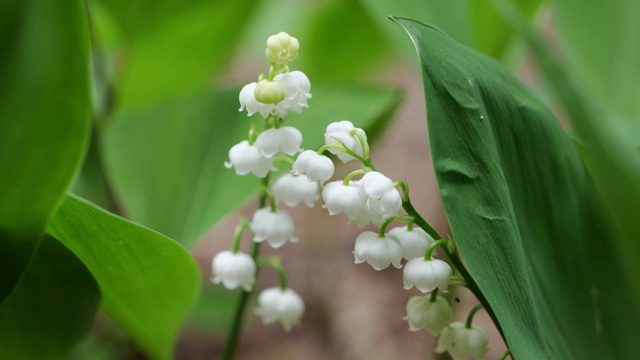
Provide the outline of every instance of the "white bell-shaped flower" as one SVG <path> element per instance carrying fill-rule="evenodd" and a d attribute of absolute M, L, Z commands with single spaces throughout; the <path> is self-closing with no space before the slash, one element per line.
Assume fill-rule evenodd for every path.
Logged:
<path fill-rule="evenodd" d="M 253 241 L 260 243 L 266 240 L 273 248 L 279 248 L 283 246 L 287 240 L 295 244 L 298 240 L 294 234 L 294 222 L 290 215 L 285 211 L 278 209 L 273 213 L 270 208 L 266 207 L 256 211 L 253 216 L 250 228 L 254 235 Z"/>
<path fill-rule="evenodd" d="M 434 239 L 422 229 L 417 227 L 410 230 L 408 230 L 408 226 L 403 226 L 394 228 L 387 232 L 394 235 L 399 239 L 403 252 L 403 256 L 407 261 L 415 258 L 424 257 L 428 247 L 434 243 Z M 435 250 L 432 255 L 436 255 Z"/>
<path fill-rule="evenodd" d="M 355 263 L 358 264 L 365 262 L 369 263 L 375 270 L 382 270 L 392 265 L 397 268 L 401 268 L 402 250 L 397 239 L 392 235 L 387 235 L 381 238 L 375 232 L 367 231 L 362 233 L 357 237 L 354 250 Z"/>
<path fill-rule="evenodd" d="M 300 149 L 302 141 L 302 133 L 294 127 L 288 126 L 284 126 L 279 128 L 271 128 L 266 130 L 259 134 L 255 141 L 255 145 L 265 157 L 270 158 L 279 152 L 281 152 L 291 156 L 295 155 Z"/>
<path fill-rule="evenodd" d="M 314 203 L 320 197 L 319 192 L 319 184 L 315 181 L 310 181 L 306 175 L 302 174 L 296 175 L 289 173 L 285 173 L 278 178 L 274 183 L 272 187 L 272 192 L 276 199 L 283 202 L 289 206 L 295 206 L 303 201 L 309 207 L 314 207 Z"/>
<path fill-rule="evenodd" d="M 279 321 L 283 327 L 285 331 L 290 331 L 292 327 L 298 324 L 305 310 L 305 306 L 302 299 L 296 292 L 289 288 L 283 291 L 280 287 L 273 287 L 263 290 L 258 297 L 258 307 L 255 311 L 257 315 L 261 316 L 264 324 L 270 324 Z"/>
<path fill-rule="evenodd" d="M 267 40 L 267 46 L 265 53 L 268 61 L 278 64 L 292 61 L 296 59 L 299 51 L 299 41 L 285 32 L 281 32 L 271 36 Z"/>
<path fill-rule="evenodd" d="M 451 279 L 452 274 L 452 270 L 449 264 L 441 260 L 437 259 L 426 260 L 422 257 L 418 257 L 410 260 L 404 265 L 403 275 L 404 289 L 408 290 L 414 286 L 423 293 L 427 293 L 432 291 L 437 288 L 441 292 L 446 293 L 448 285 Z"/>
<path fill-rule="evenodd" d="M 325 134 L 325 145 L 334 144 L 340 145 L 340 141 L 343 142 L 346 147 L 360 156 L 364 156 L 363 145 L 355 134 L 359 134 L 366 143 L 367 139 L 366 134 L 362 129 L 356 127 L 349 121 L 344 120 L 344 121 L 335 122 L 328 125 Z M 335 155 L 344 163 L 354 160 L 356 159 L 347 153 L 336 149 L 328 149 L 328 151 Z"/>
<path fill-rule="evenodd" d="M 369 198 L 371 209 L 374 213 L 378 214 L 385 220 L 392 216 L 399 214 L 402 207 L 402 201 L 401 197 L 399 193 L 396 189 L 392 189 L 386 193 L 380 198 Z"/>
<path fill-rule="evenodd" d="M 450 323 L 453 316 L 453 311 L 448 301 L 444 298 L 438 296 L 435 301 L 431 301 L 430 296 L 412 296 L 409 300 L 406 306 L 406 315 L 403 319 L 408 321 L 410 331 L 416 331 L 425 330 L 435 336 L 438 336 L 443 329 Z"/>
<path fill-rule="evenodd" d="M 375 199 L 379 199 L 394 189 L 393 181 L 381 173 L 376 171 L 371 171 L 364 174 L 360 181 L 366 194 L 370 197 Z"/>
<path fill-rule="evenodd" d="M 264 178 L 273 167 L 273 159 L 265 157 L 256 146 L 250 145 L 248 141 L 244 140 L 232 147 L 229 152 L 229 162 L 225 162 L 225 167 L 229 168 L 234 167 L 237 175 L 244 175 L 251 173 L 260 178 Z"/>
<path fill-rule="evenodd" d="M 277 75 L 273 79 L 283 86 L 287 96 L 280 102 L 276 105 L 276 110 L 281 117 L 284 117 L 288 111 L 299 113 L 305 108 L 309 108 L 307 102 L 312 96 L 310 92 L 311 84 L 307 76 L 302 71 L 294 71 Z"/>
<path fill-rule="evenodd" d="M 365 204 L 358 213 L 354 220 L 358 228 L 362 228 L 370 223 L 374 224 L 378 228 L 383 224 L 384 220 L 382 215 L 375 212 L 371 209 L 371 198 L 368 198 Z"/>
<path fill-rule="evenodd" d="M 246 85 L 242 88 L 240 92 L 239 97 L 240 106 L 239 111 L 243 111 L 246 107 L 248 116 L 252 116 L 256 112 L 260 113 L 266 119 L 268 116 L 275 107 L 275 104 L 268 104 L 260 102 L 256 99 L 255 94 L 257 85 L 256 81 Z"/>
<path fill-rule="evenodd" d="M 327 180 L 332 177 L 335 169 L 333 162 L 327 157 L 323 155 L 319 155 L 316 151 L 306 150 L 299 154 L 292 167 L 292 171 L 296 174 L 303 174 L 307 176 L 310 181 L 318 181 L 321 185 Z"/>
<path fill-rule="evenodd" d="M 485 359 L 485 355 L 488 351 L 488 346 L 489 340 L 486 331 L 482 328 L 476 326 L 472 326 L 467 329 L 464 324 L 460 322 L 454 322 L 444 328 L 440 335 L 437 346 L 435 350 L 438 353 L 443 353 L 447 350 L 454 360 L 464 360 L 470 358 L 477 360 L 481 360 Z"/>
<path fill-rule="evenodd" d="M 251 291 L 255 283 L 256 264 L 252 258 L 248 254 L 240 252 L 234 253 L 231 251 L 222 251 L 215 256 L 212 261 L 212 282 L 217 284 L 222 283 L 228 289 L 233 290 L 240 286 L 246 291 Z"/>
<path fill-rule="evenodd" d="M 324 203 L 323 207 L 327 209 L 331 216 L 343 213 L 350 219 L 355 219 L 363 206 L 365 205 L 367 199 L 361 188 L 357 182 L 351 180 L 348 185 L 344 185 L 343 181 L 335 181 L 325 185 L 322 192 L 322 196 Z"/>

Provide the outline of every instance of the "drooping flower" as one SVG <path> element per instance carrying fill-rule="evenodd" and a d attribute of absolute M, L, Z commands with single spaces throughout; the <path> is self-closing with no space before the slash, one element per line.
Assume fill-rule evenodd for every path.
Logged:
<path fill-rule="evenodd" d="M 406 306 L 406 315 L 403 319 L 408 321 L 410 331 L 416 331 L 425 330 L 437 337 L 450 322 L 453 316 L 453 311 L 448 301 L 444 298 L 439 296 L 433 301 L 430 300 L 430 296 L 412 296 L 409 300 Z"/>
<path fill-rule="evenodd" d="M 257 315 L 261 316 L 264 324 L 270 324 L 279 321 L 286 331 L 290 331 L 292 327 L 298 324 L 305 310 L 305 306 L 301 297 L 293 290 L 289 288 L 283 290 L 279 287 L 274 287 L 263 290 L 258 297 L 258 307 L 255 311 Z"/>
<path fill-rule="evenodd" d="M 285 173 L 278 178 L 274 183 L 272 187 L 272 192 L 276 199 L 283 202 L 289 206 L 295 206 L 303 201 L 309 207 L 313 207 L 316 200 L 320 197 L 319 192 L 319 186 L 317 182 L 309 180 L 307 176 L 303 174 L 296 175 L 289 173 Z"/>
<path fill-rule="evenodd" d="M 374 213 L 381 215 L 384 220 L 399 213 L 402 207 L 402 199 L 399 193 L 395 188 L 392 180 L 381 173 L 374 171 L 365 174 L 360 181 L 364 191 L 369 198 L 371 209 Z"/>
<path fill-rule="evenodd" d="M 229 251 L 222 251 L 215 256 L 212 261 L 212 282 L 217 284 L 222 283 L 228 289 L 233 290 L 240 286 L 246 291 L 251 291 L 255 282 L 256 265 L 253 259 L 248 254 L 240 252 L 236 253 Z"/>
<path fill-rule="evenodd" d="M 403 250 L 403 256 L 407 261 L 415 258 L 424 257 L 428 247 L 434 242 L 434 239 L 421 228 L 413 228 L 412 230 L 408 230 L 408 226 L 406 226 L 392 228 L 388 233 L 396 236 L 399 240 Z M 435 251 L 433 254 L 436 255 Z"/>
<path fill-rule="evenodd" d="M 476 360 L 481 360 L 485 359 L 485 355 L 488 351 L 488 335 L 484 329 L 473 325 L 467 329 L 464 324 L 460 322 L 454 322 L 444 328 L 440 335 L 438 344 L 435 350 L 438 353 L 443 353 L 447 350 L 454 360 L 463 360 L 472 357 Z"/>
<path fill-rule="evenodd" d="M 327 208 L 330 215 L 335 215 L 343 213 L 350 219 L 355 219 L 366 202 L 366 197 L 358 183 L 354 181 L 350 181 L 348 185 L 344 185 L 343 181 L 339 180 L 326 184 L 323 189 L 322 196 L 324 203 L 323 207 Z"/>
<path fill-rule="evenodd" d="M 384 221 L 383 216 L 375 212 L 371 208 L 371 198 L 368 198 L 365 204 L 364 204 L 354 220 L 358 228 L 362 228 L 370 223 L 374 224 L 376 227 L 380 227 Z"/>
<path fill-rule="evenodd" d="M 256 99 L 255 92 L 257 85 L 256 81 L 246 85 L 241 89 L 239 96 L 240 105 L 239 111 L 243 111 L 246 107 L 248 116 L 251 116 L 257 112 L 261 114 L 265 118 L 269 117 L 268 116 L 275 107 L 275 104 L 268 104 L 260 102 Z"/>
<path fill-rule="evenodd" d="M 295 244 L 298 240 L 294 234 L 294 223 L 292 218 L 286 211 L 278 209 L 273 213 L 269 207 L 265 207 L 256 211 L 253 216 L 250 226 L 250 228 L 254 235 L 253 240 L 259 243 L 266 240 L 273 248 L 279 248 L 283 246 L 287 240 Z"/>
<path fill-rule="evenodd" d="M 356 127 L 349 121 L 342 121 L 331 123 L 327 128 L 325 132 L 325 145 L 340 145 L 340 141 L 350 150 L 361 156 L 364 156 L 363 145 L 366 147 L 366 143 L 367 139 L 366 134 L 362 129 Z M 348 162 L 355 159 L 353 156 L 343 151 L 336 149 L 328 149 L 329 152 L 335 155 L 344 163 Z M 360 140 L 356 134 L 359 134 L 365 143 L 361 144 Z"/>
<path fill-rule="evenodd" d="M 281 32 L 271 36 L 267 40 L 267 46 L 265 53 L 268 61 L 278 64 L 292 61 L 296 59 L 299 51 L 299 41 L 285 32 Z"/>
<path fill-rule="evenodd" d="M 392 235 L 387 235 L 381 238 L 375 232 L 367 231 L 362 233 L 357 237 L 354 250 L 355 263 L 358 264 L 365 262 L 369 263 L 375 270 L 382 270 L 392 265 L 397 268 L 401 268 L 402 250 L 397 239 Z"/>
<path fill-rule="evenodd" d="M 229 152 L 229 162 L 225 162 L 225 167 L 229 168 L 234 167 L 237 175 L 244 175 L 251 173 L 260 178 L 264 178 L 273 167 L 273 159 L 265 157 L 255 145 L 250 145 L 246 139 L 231 148 Z"/>
<path fill-rule="evenodd" d="M 426 260 L 422 257 L 418 257 L 410 260 L 404 265 L 403 275 L 404 289 L 408 290 L 414 286 L 424 293 L 432 292 L 436 287 L 441 292 L 445 293 L 452 276 L 452 270 L 449 264 L 441 260 L 437 259 Z"/>
<path fill-rule="evenodd" d="M 307 176 L 310 181 L 317 181 L 321 184 L 333 176 L 334 170 L 334 163 L 326 156 L 317 154 L 317 152 L 310 150 L 306 150 L 299 154 L 292 167 L 292 171 L 296 174 L 303 174 Z"/>
<path fill-rule="evenodd" d="M 310 92 L 311 84 L 307 76 L 302 71 L 294 71 L 281 74 L 275 76 L 274 80 L 283 86 L 285 90 L 286 96 L 282 101 L 277 104 L 276 110 L 281 117 L 285 116 L 288 110 L 299 113 L 305 108 L 309 108 L 307 102 L 312 96 Z"/>
<path fill-rule="evenodd" d="M 300 149 L 302 141 L 302 135 L 300 131 L 294 127 L 288 126 L 284 126 L 279 128 L 271 128 L 266 130 L 259 134 L 255 141 L 255 145 L 265 157 L 270 158 L 279 152 L 281 152 L 291 156 L 295 155 Z"/>

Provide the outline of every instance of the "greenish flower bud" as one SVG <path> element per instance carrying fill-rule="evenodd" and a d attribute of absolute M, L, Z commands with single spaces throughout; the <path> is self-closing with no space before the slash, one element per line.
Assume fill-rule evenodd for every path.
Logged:
<path fill-rule="evenodd" d="M 281 32 L 277 34 L 270 36 L 267 41 L 267 48 L 265 51 L 266 56 L 269 61 L 278 64 L 292 61 L 297 58 L 299 47 L 299 42 L 295 37 L 291 37 L 287 32 Z"/>
<path fill-rule="evenodd" d="M 261 103 L 268 104 L 276 104 L 282 101 L 286 98 L 286 93 L 285 89 L 283 85 L 276 81 L 261 80 L 257 85 L 255 89 L 254 94 L 256 100 Z"/>

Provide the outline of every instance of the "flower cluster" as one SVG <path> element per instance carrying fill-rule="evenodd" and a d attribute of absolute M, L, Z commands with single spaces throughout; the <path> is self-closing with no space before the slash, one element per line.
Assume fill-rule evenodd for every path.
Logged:
<path fill-rule="evenodd" d="M 256 82 L 251 82 L 242 88 L 239 95 L 240 111 L 246 110 L 248 117 L 258 113 L 265 119 L 265 127 L 261 132 L 251 125 L 248 137 L 229 149 L 229 161 L 225 163 L 225 167 L 234 169 L 236 174 L 242 176 L 250 174 L 262 179 L 261 196 L 262 207 L 254 213 L 251 221 L 241 219 L 234 235 L 232 250 L 219 253 L 212 260 L 213 283 L 221 283 L 228 289 L 241 288 L 248 292 L 253 291 L 257 270 L 260 266 L 270 265 L 279 273 L 281 281 L 280 286 L 266 289 L 259 294 L 257 313 L 266 324 L 280 321 L 284 329 L 288 331 L 301 320 L 305 307 L 302 298 L 286 285 L 286 276 L 279 260 L 275 258 L 257 258 L 239 251 L 241 235 L 246 230 L 251 231 L 254 248 L 265 242 L 275 249 L 280 248 L 288 242 L 294 243 L 299 240 L 295 235 L 294 221 L 287 211 L 278 207 L 279 201 L 291 207 L 303 203 L 311 208 L 320 197 L 318 181 L 301 174 L 285 173 L 270 185 L 269 178 L 277 168 L 278 162 L 293 163 L 292 157 L 301 152 L 302 134 L 296 127 L 283 125 L 288 111 L 299 113 L 308 106 L 307 102 L 311 97 L 311 85 L 307 76 L 301 71 L 290 71 L 288 63 L 296 59 L 299 48 L 298 40 L 286 33 L 282 32 L 268 38 L 265 52 L 269 68 L 268 74 L 261 74 Z"/>

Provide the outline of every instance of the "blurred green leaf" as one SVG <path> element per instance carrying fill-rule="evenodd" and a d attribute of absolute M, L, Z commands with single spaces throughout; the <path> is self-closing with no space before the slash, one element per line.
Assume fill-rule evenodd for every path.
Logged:
<path fill-rule="evenodd" d="M 204 287 L 199 302 L 187 319 L 186 322 L 191 330 L 195 330 L 203 334 L 211 335 L 212 333 L 223 337 L 229 330 L 232 324 L 233 316 L 236 310 L 238 298 L 240 294 L 241 290 L 237 289 L 231 292 L 226 288 L 210 284 Z"/>
<path fill-rule="evenodd" d="M 437 28 L 409 19 L 397 19 L 413 39 L 421 59 L 425 87 L 430 144 L 437 181 L 450 225 L 461 255 L 496 315 L 515 359 L 621 359 L 637 352 L 640 329 L 637 325 L 640 317 L 633 305 L 629 284 L 625 281 L 617 252 L 612 244 L 610 223 L 596 196 L 594 187 L 575 148 L 550 111 L 495 61 L 457 43 Z"/>
<path fill-rule="evenodd" d="M 387 20 L 388 15 L 399 16 L 406 16 L 429 22 L 441 27 L 454 38 L 465 45 L 471 46 L 491 56 L 498 58 L 503 56 L 509 45 L 516 35 L 491 4 L 491 0 L 451 0 L 447 1 L 435 0 L 420 1 L 410 0 L 382 1 L 374 0 L 360 0 L 375 19 L 379 22 L 379 26 L 386 31 L 390 41 L 403 49 L 405 54 L 414 57 L 414 49 L 405 45 L 405 39 Z M 544 0 L 517 0 L 513 2 L 528 15 L 532 16 Z"/>
<path fill-rule="evenodd" d="M 0 188 L 2 192 L 0 199 L 0 303 L 10 292 L 19 279 L 43 234 L 47 222 L 61 201 L 78 169 L 86 144 L 90 121 L 90 89 L 89 74 L 90 52 L 86 11 L 83 0 L 61 1 L 38 0 L 34 1 L 4 1 L 0 6 L 0 81 L 4 90 L 0 94 Z"/>
<path fill-rule="evenodd" d="M 158 230 L 189 246 L 200 238 L 209 227 L 252 197 L 258 189 L 259 180 L 252 175 L 237 176 L 233 170 L 224 168 L 230 147 L 246 138 L 251 122 L 245 113 L 238 112 L 238 89 L 183 97 L 160 105 L 121 114 L 106 129 L 103 146 L 106 167 L 115 191 L 129 216 L 134 220 Z M 300 114 L 290 114 L 287 121 L 300 129 L 305 137 L 302 148 L 317 148 L 323 140 L 324 129 L 330 122 L 348 119 L 367 129 L 386 118 L 399 102 L 399 93 L 394 90 L 325 87 L 314 85 L 309 109 Z M 252 118 L 262 129 L 264 120 L 257 115 Z"/>
<path fill-rule="evenodd" d="M 64 358 L 85 333 L 90 329 L 99 304 L 100 296 L 97 284 L 87 269 L 77 257 L 55 239 L 49 236 L 45 236 L 19 283 L 0 308 L 0 337 L 2 345 L 0 349 L 0 358 L 7 359 L 35 360 Z"/>
<path fill-rule="evenodd" d="M 558 26 L 558 33 L 566 52 L 568 64 L 575 78 L 588 89 L 589 94 L 622 117 L 627 117 L 640 115 L 640 55 L 640 2 L 631 0 L 613 0 L 609 1 L 587 0 L 557 0 L 555 4 L 555 19 Z"/>
<path fill-rule="evenodd" d="M 151 358 L 168 359 L 172 357 L 177 334 L 182 320 L 196 302 L 200 290 L 199 271 L 192 257 L 178 244 L 160 234 L 113 215 L 79 198 L 68 197 L 49 224 L 48 231 L 70 249 L 87 267 L 98 283 L 103 297 L 102 305 L 106 312 L 128 332 Z"/>
<path fill-rule="evenodd" d="M 610 244 L 618 249 L 630 280 L 629 290 L 635 292 L 635 311 L 640 313 L 640 263 L 637 258 L 640 253 L 640 242 L 637 237 L 640 232 L 640 224 L 637 220 L 637 214 L 640 214 L 640 158 L 638 150 L 640 135 L 640 116 L 626 118 L 610 113 L 586 95 L 585 90 L 574 78 L 580 75 L 572 73 L 572 68 L 563 65 L 537 35 L 522 19 L 521 14 L 504 2 L 498 2 L 499 7 L 505 15 L 527 40 L 533 50 L 533 54 L 556 95 L 566 110 L 583 145 L 580 149 L 595 181 L 598 190 L 615 222 L 617 232 L 609 235 Z"/>
<path fill-rule="evenodd" d="M 118 91 L 118 105 L 124 107 L 133 107 L 148 104 L 186 91 L 205 88 L 212 78 L 231 57 L 236 43 L 258 0 L 200 0 L 178 1 L 164 0 L 162 1 L 101 1 L 94 14 L 99 39 L 103 37 L 112 41 L 119 38 L 122 43 L 116 53 L 116 87 Z M 122 26 L 118 29 L 113 27 L 114 21 Z"/>

